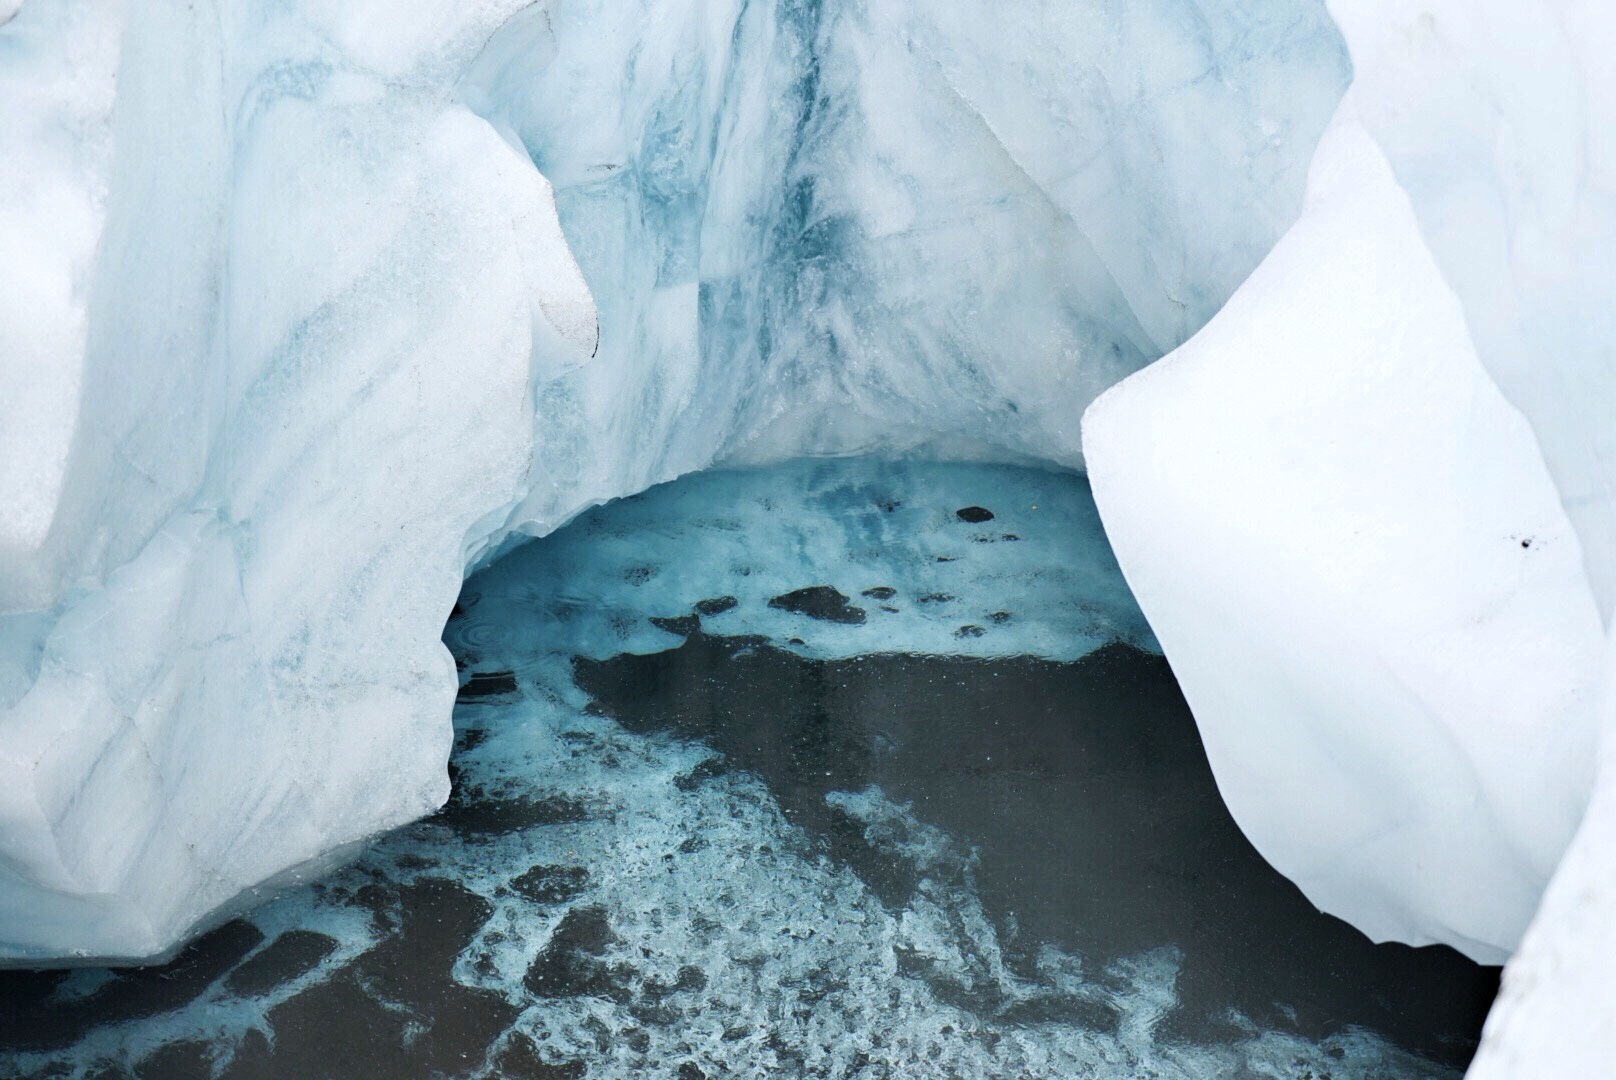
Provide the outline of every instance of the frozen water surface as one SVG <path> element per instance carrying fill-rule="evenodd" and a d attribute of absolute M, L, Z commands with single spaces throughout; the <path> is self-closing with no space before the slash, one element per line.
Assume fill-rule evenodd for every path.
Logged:
<path fill-rule="evenodd" d="M 452 801 L 439 815 L 379 840 L 345 871 L 293 889 L 200 939 L 163 969 L 0 974 L 0 1073 L 28 1076 L 816 1076 L 1417 1077 L 1459 1074 L 1497 979 L 1447 950 L 1375 945 L 1312 907 L 1254 854 L 1221 807 L 1188 712 L 1115 566 L 1081 477 L 998 465 L 928 465 L 855 459 L 700 474 L 588 512 L 556 535 L 514 550 L 470 579 L 444 636 L 462 669 Z"/>

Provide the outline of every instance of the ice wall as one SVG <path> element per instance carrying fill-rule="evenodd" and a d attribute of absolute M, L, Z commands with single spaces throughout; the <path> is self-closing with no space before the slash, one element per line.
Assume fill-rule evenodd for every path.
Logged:
<path fill-rule="evenodd" d="M 4 294 L 5 475 L 24 497 L 9 501 L 0 574 L 5 652 L 0 691 L 0 959 L 131 957 L 163 952 L 209 912 L 277 873 L 436 807 L 443 800 L 454 670 L 434 638 L 460 581 L 463 537 L 479 517 L 518 494 L 531 446 L 530 378 L 593 345 L 593 329 L 544 315 L 588 305 L 587 293 L 561 242 L 547 186 L 485 123 L 449 100 L 448 87 L 508 10 L 420 11 L 402 25 L 381 5 L 257 10 L 245 5 L 95 7 L 38 0 L 0 30 L 0 60 L 31 93 L 5 96 L 0 183 L 26 197 L 5 214 L 6 272 L 38 291 Z"/>
<path fill-rule="evenodd" d="M 1097 391 L 1193 333 L 1295 216 L 1305 160 L 1347 77 L 1341 43 L 1319 3 L 1010 4 L 694 3 L 346 2 L 131 4 L 30 0 L 0 30 L 0 452 L 0 961 L 150 956 L 271 878 L 434 807 L 444 798 L 453 671 L 437 638 L 467 563 L 497 550 L 512 532 L 546 533 L 585 506 L 723 460 L 869 447 L 1080 462 L 1076 418 Z M 601 310 L 595 309 L 559 233 L 562 225 Z"/>
<path fill-rule="evenodd" d="M 526 148 L 555 187 L 562 221 L 601 308 L 601 361 L 572 380 L 542 389 L 540 410 L 555 418 L 538 456 L 546 471 L 509 524 L 542 533 L 577 510 L 579 497 L 637 488 L 720 459 L 766 460 L 796 453 L 874 450 L 1005 453 L 1078 465 L 1080 411 L 1105 386 L 1178 344 L 1213 313 L 1295 215 L 1307 155 L 1348 77 L 1338 37 L 1314 3 L 902 3 L 577 1 L 526 11 L 499 34 L 461 84 L 465 101 Z"/>
<path fill-rule="evenodd" d="M 1357 73 L 1354 92 L 1365 119 L 1411 199 L 1425 239 L 1463 305 L 1481 360 L 1508 398 L 1527 415 L 1581 544 L 1593 589 L 1608 626 L 1616 596 L 1616 376 L 1616 67 L 1616 10 L 1594 0 L 1558 0 L 1530 5 L 1490 2 L 1331 0 L 1330 7 L 1351 47 Z M 1610 855 L 1616 828 L 1616 730 L 1611 721 L 1616 672 L 1606 661 L 1602 686 L 1603 713 L 1599 781 L 1576 839 L 1560 864 L 1518 954 L 1511 961 L 1473 1075 L 1487 1078 L 1526 1075 L 1601 1075 L 1616 1056 L 1616 865 Z"/>
<path fill-rule="evenodd" d="M 1324 521 L 1338 558 L 1318 561 L 1302 547 L 1223 548 L 1199 583 L 1183 580 L 1150 539 L 1120 541 L 1119 556 L 1152 616 L 1210 738 L 1239 740 L 1243 705 L 1276 706 L 1321 739 L 1342 727 L 1327 714 L 1346 704 L 1361 727 L 1458 733 L 1445 747 L 1399 759 L 1424 788 L 1413 805 L 1455 821 L 1461 834 L 1536 819 L 1537 837 L 1515 830 L 1525 860 L 1485 859 L 1435 907 L 1406 888 L 1381 932 L 1455 940 L 1459 922 L 1511 910 L 1512 931 L 1474 954 L 1500 956 L 1515 946 L 1545 874 L 1567 840 L 1565 810 L 1585 796 L 1596 759 L 1604 762 L 1582 823 L 1506 976 L 1475 1075 L 1600 1075 L 1612 1059 L 1615 886 L 1612 882 L 1613 741 L 1608 715 L 1616 680 L 1598 660 L 1585 614 L 1570 620 L 1569 535 L 1551 581 L 1537 568 L 1504 574 L 1497 525 L 1553 498 L 1576 534 L 1593 604 L 1609 623 L 1616 573 L 1616 451 L 1609 426 L 1616 395 L 1611 359 L 1616 262 L 1616 17 L 1605 4 L 1568 0 L 1533 4 L 1330 0 L 1356 66 L 1352 98 L 1365 154 L 1386 159 L 1409 254 L 1390 282 L 1420 264 L 1430 287 L 1397 298 L 1365 283 L 1368 304 L 1345 336 L 1358 344 L 1358 376 L 1334 405 L 1319 400 L 1311 432 L 1273 413 L 1240 434 L 1217 418 L 1196 422 L 1241 445 L 1251 490 L 1238 493 L 1282 519 Z M 1301 295 L 1329 263 L 1291 261 L 1297 280 L 1286 287 L 1263 267 L 1201 338 L 1094 407 L 1090 425 L 1113 449 L 1088 446 L 1102 511 L 1137 532 L 1140 514 L 1155 514 L 1192 536 L 1212 517 L 1193 462 L 1126 460 L 1128 416 L 1170 435 L 1151 413 L 1180 409 L 1179 394 L 1198 378 L 1220 404 L 1251 392 L 1252 364 L 1233 355 L 1231 340 L 1264 350 L 1291 341 L 1299 358 L 1326 368 L 1292 377 L 1310 395 L 1333 379 L 1339 330 L 1297 343 L 1292 324 L 1330 307 L 1265 302 L 1254 290 Z M 1145 589 L 1174 609 L 1226 574 L 1247 583 L 1293 573 L 1308 593 L 1331 592 L 1370 566 L 1376 574 L 1361 596 L 1379 608 L 1353 617 L 1369 634 L 1321 660 L 1315 600 L 1285 619 L 1289 641 L 1265 633 L 1236 660 L 1280 666 L 1299 676 L 1292 702 L 1273 702 L 1206 666 L 1227 647 L 1178 612 L 1179 634 L 1160 626 Z M 1324 798 L 1307 790 L 1282 799 L 1255 790 L 1228 795 L 1280 841 L 1264 848 L 1313 895 L 1358 922 L 1386 900 L 1366 859 L 1357 893 L 1282 840 L 1298 810 L 1310 828 Z M 1424 325 L 1449 325 L 1448 377 L 1431 380 L 1429 354 L 1387 368 L 1387 355 L 1406 348 L 1383 317 L 1422 292 Z M 1314 485 L 1271 485 L 1292 456 L 1332 462 L 1351 487 L 1372 483 L 1369 518 L 1339 500 L 1321 508 Z M 1417 880 L 1454 864 L 1453 840 L 1416 815 L 1374 840 L 1384 850 L 1410 843 L 1423 851 L 1415 867 L 1387 863 L 1387 871 Z M 1475 609 L 1471 625 L 1450 624 L 1413 650 L 1388 649 L 1411 606 L 1456 615 L 1493 590 L 1500 602 Z M 1340 821 L 1380 790 L 1351 780 L 1367 744 L 1355 733 L 1334 765 L 1350 797 L 1324 809 Z M 1362 687 L 1365 656 L 1399 668 L 1399 702 Z M 1230 598 L 1229 624 L 1262 623 L 1273 615 L 1261 594 Z M 1451 765 L 1467 769 L 1480 797 L 1439 806 Z M 1451 456 L 1488 413 L 1498 429 L 1456 469 Z M 1532 425 L 1528 447 L 1497 407 L 1499 392 Z M 1274 257 L 1317 233 L 1320 221 L 1311 209 Z M 1472 697 L 1525 663 L 1511 696 Z M 1441 560 L 1392 596 L 1382 591 L 1432 555 Z M 1372 384 L 1395 375 L 1397 408 L 1383 408 Z M 1212 548 L 1242 530 L 1219 521 Z M 1226 788 L 1252 780 L 1232 762 Z M 1417 505 L 1409 504 L 1410 485 L 1425 485 Z M 1387 543 L 1406 529 L 1414 544 Z M 1462 512 L 1431 521 L 1440 506 Z M 1539 457 L 1548 477 L 1530 476 Z"/>
<path fill-rule="evenodd" d="M 1464 308 L 1482 362 L 1510 400 L 1531 420 L 1568 514 L 1581 536 L 1591 580 L 1607 621 L 1616 602 L 1616 426 L 1616 306 L 1610 302 L 1616 275 L 1616 64 L 1616 14 L 1602 0 L 1559 0 L 1528 5 L 1498 0 L 1330 0 L 1330 8 L 1351 46 L 1359 111 L 1412 200 L 1423 236 Z"/>
<path fill-rule="evenodd" d="M 1374 141 L 1359 126 L 1350 96 L 1315 157 L 1303 217 L 1205 330 L 1174 354 L 1111 390 L 1090 408 L 1084 427 L 1096 498 L 1121 563 L 1191 702 L 1226 803 L 1259 850 L 1318 904 L 1380 940 L 1451 943 L 1483 962 L 1501 963 L 1518 940 L 1589 793 L 1594 731 L 1589 717 L 1603 635 L 1576 541 L 1525 419 L 1505 401 L 1476 358 L 1460 308 L 1422 242 L 1411 208 Z"/>

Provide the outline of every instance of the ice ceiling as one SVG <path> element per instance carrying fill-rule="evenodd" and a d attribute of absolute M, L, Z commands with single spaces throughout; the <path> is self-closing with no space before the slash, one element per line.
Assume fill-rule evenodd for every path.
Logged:
<path fill-rule="evenodd" d="M 522 534 L 548 533 L 587 506 L 711 464 L 853 450 L 1039 460 L 1089 469 L 1118 558 L 1182 680 L 1232 811 L 1259 848 L 1318 903 L 1380 937 L 1446 941 L 1495 962 L 1515 948 L 1595 785 L 1606 615 L 1616 594 L 1611 293 L 1616 235 L 1616 19 L 1590 0 L 1236 2 L 880 4 L 723 0 L 132 4 L 30 0 L 0 4 L 0 748 L 0 959 L 21 962 L 162 954 L 201 920 L 443 801 L 455 674 L 438 636 L 465 570 Z M 1526 937 L 1477 1071 L 1547 1059 L 1608 995 L 1586 958 L 1614 933 L 1590 898 L 1616 894 L 1616 867 L 1596 842 L 1616 814 L 1605 786 Z"/>

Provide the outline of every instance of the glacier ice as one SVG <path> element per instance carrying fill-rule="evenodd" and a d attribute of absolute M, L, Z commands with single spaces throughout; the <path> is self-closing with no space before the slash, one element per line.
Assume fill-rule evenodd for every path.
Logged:
<path fill-rule="evenodd" d="M 1616 84 L 1609 58 L 1616 50 L 1616 21 L 1607 4 L 1568 0 L 1525 6 L 1500 2 L 1329 0 L 1353 56 L 1355 110 L 1405 192 L 1424 245 L 1463 312 L 1477 361 L 1509 402 L 1525 416 L 1569 523 L 1576 531 L 1593 601 L 1609 623 L 1616 578 L 1616 487 L 1610 417 L 1616 398 L 1611 372 L 1612 284 L 1616 279 Z M 1609 706 L 1616 680 L 1596 663 L 1591 676 L 1560 677 L 1558 693 L 1577 692 L 1583 703 L 1556 727 L 1533 729 L 1505 748 L 1538 752 L 1543 742 L 1577 728 L 1587 759 L 1563 776 L 1544 775 L 1541 804 L 1548 807 L 1602 764 L 1586 817 L 1560 863 L 1529 931 L 1506 971 L 1504 988 L 1473 1071 L 1478 1076 L 1600 1074 L 1616 1054 L 1611 971 L 1616 903 L 1608 845 L 1616 804 Z M 1450 658 L 1482 686 L 1490 682 L 1497 653 L 1479 650 Z M 1557 649 L 1561 659 L 1590 652 L 1585 631 L 1576 633 Z M 1494 883 L 1490 872 L 1469 891 L 1483 897 Z M 1521 922 L 1534 904 L 1526 894 L 1515 901 Z M 1451 710 L 1449 722 L 1469 725 L 1473 717 Z M 1595 697 L 1605 700 L 1602 725 L 1591 708 Z M 1545 704 L 1557 688 L 1538 679 Z M 1540 852 L 1540 860 L 1559 849 L 1557 840 Z"/>
<path fill-rule="evenodd" d="M 1597 683 L 1603 630 L 1583 573 L 1580 548 L 1525 419 L 1504 399 L 1477 360 L 1461 310 L 1421 240 L 1414 215 L 1383 156 L 1356 118 L 1352 91 L 1315 155 L 1303 216 L 1218 315 L 1185 347 L 1104 394 L 1084 420 L 1096 499 L 1126 575 L 1174 665 L 1196 714 L 1227 804 L 1258 849 L 1317 903 L 1381 940 L 1452 943 L 1483 962 L 1502 963 L 1516 943 L 1584 808 L 1595 741 L 1590 705 Z"/>
<path fill-rule="evenodd" d="M 1616 277 L 1616 66 L 1616 13 L 1591 0 L 1556 0 L 1526 7 L 1500 2 L 1331 0 L 1330 7 L 1352 49 L 1360 111 L 1411 198 L 1422 232 L 1464 308 L 1481 361 L 1532 425 L 1569 518 L 1579 535 L 1594 594 L 1609 624 L 1616 587 L 1616 443 L 1610 423 L 1616 392 L 1611 359 L 1616 323 L 1611 297 Z M 1477 1077 L 1602 1074 L 1616 1058 L 1616 990 L 1610 975 L 1616 955 L 1616 864 L 1609 853 L 1616 820 L 1616 737 L 1611 710 L 1616 677 L 1607 660 L 1601 686 L 1601 769 L 1588 812 L 1507 972 L 1474 1072 Z"/>
<path fill-rule="evenodd" d="M 1440 269 L 1441 308 L 1461 304 L 1481 398 L 1497 400 L 1492 384 L 1530 422 L 1533 448 L 1517 447 L 1519 467 L 1540 453 L 1552 489 L 1533 480 L 1532 506 L 1552 494 L 1577 535 L 1591 602 L 1609 621 L 1616 550 L 1609 415 L 1616 400 L 1610 357 L 1616 177 L 1611 137 L 1616 98 L 1609 57 L 1616 49 L 1616 20 L 1605 5 L 1572 0 L 1536 5 L 1330 0 L 1354 60 L 1353 108 L 1412 210 L 1424 261 Z M 1616 1053 L 1611 971 L 1615 925 L 1609 842 L 1616 813 L 1610 704 L 1616 681 L 1583 628 L 1568 629 L 1553 645 L 1554 662 L 1518 686 L 1538 699 L 1515 714 L 1523 729 L 1490 748 L 1493 754 L 1522 754 L 1528 763 L 1558 739 L 1581 744 L 1562 771 L 1541 772 L 1526 815 L 1550 826 L 1548 810 L 1595 787 L 1575 839 L 1566 849 L 1523 941 L 1517 932 L 1537 903 L 1526 883 L 1559 853 L 1566 836 L 1562 820 L 1534 840 L 1536 866 L 1517 881 L 1512 932 L 1486 950 L 1498 955 L 1519 943 L 1474 1068 L 1475 1076 L 1599 1075 Z M 1496 680 L 1502 647 L 1505 667 L 1523 663 L 1515 643 L 1502 642 L 1437 658 L 1472 691 Z M 1491 514 L 1447 524 L 1456 571 L 1481 588 L 1493 573 L 1469 555 L 1494 519 Z M 1293 654 L 1286 663 L 1314 680 L 1293 711 L 1300 716 L 1339 696 L 1346 673 Z M 1423 698 L 1418 707 L 1481 740 L 1490 709 L 1468 706 L 1462 695 Z M 1522 577 L 1512 583 L 1514 610 L 1552 612 L 1571 585 Z M 1490 866 L 1449 904 L 1475 915 L 1497 906 L 1500 864 Z M 1404 908 L 1404 929 L 1441 933 L 1443 920 Z M 1454 396 L 1417 425 L 1474 405 L 1475 391 Z M 1196 494 L 1155 490 L 1139 496 L 1193 508 Z M 1367 477 L 1384 462 L 1385 447 L 1376 446 L 1353 471 Z M 1308 492 L 1270 492 L 1276 504 L 1311 505 Z M 1450 820 L 1474 823 L 1480 815 L 1474 805 L 1452 810 Z M 1284 326 L 1281 311 L 1273 327 L 1248 326 L 1254 340 Z M 1367 897 L 1340 896 L 1338 901 L 1359 912 Z M 1479 805 L 1494 814 L 1508 805 L 1485 796 Z M 1339 577 L 1338 566 L 1318 566 L 1322 582 Z M 1311 886 L 1316 896 L 1328 889 L 1326 869 Z M 1202 691 L 1220 695 L 1220 677 L 1212 676 Z M 1386 554 L 1392 567 L 1408 560 L 1402 551 Z M 1411 449 L 1420 440 L 1403 438 L 1387 445 Z M 1431 599 L 1421 581 L 1409 593 Z M 1177 662 L 1173 634 L 1162 632 Z M 1253 443 L 1274 432 L 1255 428 Z M 1107 481 L 1095 479 L 1104 504 Z M 1431 837 L 1433 852 L 1450 840 Z"/>
<path fill-rule="evenodd" d="M 550 420 L 535 458 L 541 472 L 506 527 L 541 535 L 592 501 L 722 461 L 855 451 L 1016 454 L 1072 466 L 1081 462 L 1078 416 L 1097 392 L 1182 341 L 1213 312 L 1294 216 L 1307 155 L 1347 79 L 1340 44 L 1321 7 L 1043 2 L 860 5 L 789 0 L 768 4 L 577 0 L 527 11 L 503 28 L 459 83 L 465 102 L 526 149 L 555 187 L 560 217 L 601 310 L 601 357 L 574 378 L 542 387 L 538 407 Z"/>
<path fill-rule="evenodd" d="M 1616 603 L 1616 434 L 1609 420 L 1616 405 L 1616 368 L 1611 363 L 1616 317 L 1609 293 L 1616 278 L 1616 124 L 1616 19 L 1600 0 L 1561 0 L 1533 5 L 1462 0 L 1330 0 L 1330 8 L 1348 41 L 1356 72 L 1355 95 L 1363 123 L 1383 149 L 1416 211 L 1422 235 L 1464 307 L 1480 359 L 1512 403 L 1531 421 L 1569 517 L 1578 531 L 1596 596 L 1607 619 Z"/>
<path fill-rule="evenodd" d="M 28 0 L 0 30 L 0 378 L 0 505 L 0 961 L 151 956 L 264 883 L 442 803 L 454 674 L 437 637 L 466 567 L 595 503 L 719 461 L 868 448 L 1081 462 L 1077 416 L 1103 387 L 1182 341 L 1216 309 L 1295 215 L 1307 156 L 1348 76 L 1341 41 L 1320 3 L 978 4 L 658 3 L 222 3 L 180 6 Z"/>
<path fill-rule="evenodd" d="M 441 804 L 454 671 L 432 633 L 459 584 L 466 531 L 519 490 L 532 441 L 531 379 L 594 344 L 577 319 L 588 293 L 565 251 L 544 180 L 482 120 L 430 89 L 466 65 L 502 15 L 494 7 L 423 25 L 401 53 L 378 51 L 372 31 L 380 6 L 274 13 L 231 7 L 97 6 L 39 0 L 0 30 L 0 65 L 32 90 L 5 97 L 0 187 L 26 196 L 3 217 L 8 270 L 37 285 L 38 293 L 7 291 L 0 319 L 6 382 L 7 481 L 24 487 L 5 526 L 0 574 L 7 652 L 0 674 L 0 958 L 142 957 L 167 951 L 204 916 L 276 875 Z M 72 227 L 41 244 L 36 228 L 59 221 Z M 33 423 L 40 401 L 69 420 Z"/>

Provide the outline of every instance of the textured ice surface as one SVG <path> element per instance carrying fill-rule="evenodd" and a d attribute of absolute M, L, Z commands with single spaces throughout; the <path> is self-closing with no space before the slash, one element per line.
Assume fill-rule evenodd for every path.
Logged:
<path fill-rule="evenodd" d="M 171 947 L 200 917 L 275 873 L 433 809 L 444 798 L 452 667 L 432 635 L 461 579 L 463 537 L 483 515 L 519 494 L 535 421 L 528 392 L 533 373 L 593 347 L 575 316 L 588 297 L 559 236 L 548 189 L 529 162 L 448 95 L 453 80 L 504 15 L 486 4 L 396 27 L 391 51 L 370 31 L 380 7 L 91 5 L 40 0 L 0 28 L 0 70 L 28 90 L 0 95 L 6 269 L 28 286 L 0 289 L 0 352 L 6 487 L 0 549 L 0 622 L 0 958 L 152 955 Z"/>
<path fill-rule="evenodd" d="M 1349 97 L 1315 157 L 1303 217 L 1212 322 L 1183 349 L 1108 392 L 1084 421 L 1095 493 L 1120 561 L 1193 706 L 1228 806 L 1258 848 L 1317 903 L 1381 940 L 1445 941 L 1486 962 L 1501 962 L 1517 943 L 1588 798 L 1596 738 L 1591 716 L 1603 636 L 1576 540 L 1525 419 L 1506 402 L 1478 361 L 1458 305 L 1421 240 L 1415 219 L 1382 154 L 1356 121 Z"/>
<path fill-rule="evenodd" d="M 546 419 L 532 491 L 509 525 L 541 535 L 595 498 L 626 493 L 724 458 L 772 459 L 819 451 L 932 448 L 933 456 L 957 457 L 976 446 L 1077 466 L 1081 409 L 1105 386 L 1178 344 L 1210 316 L 1294 217 L 1307 155 L 1347 80 L 1344 53 L 1322 6 L 1312 3 L 897 3 L 582 0 L 528 10 L 502 30 L 460 84 L 466 102 L 527 151 L 555 186 L 562 223 L 602 311 L 600 362 L 538 391 Z"/>
<path fill-rule="evenodd" d="M 947 455 L 1025 453 L 1077 465 L 1079 411 L 1102 387 L 1184 339 L 1216 308 L 1295 214 L 1306 157 L 1347 77 L 1342 45 L 1320 3 L 751 3 L 524 4 L 522 0 L 148 4 L 29 0 L 0 34 L 0 842 L 0 961 L 163 952 L 208 912 L 277 872 L 434 808 L 444 797 L 451 670 L 437 637 L 466 567 L 515 530 L 543 534 L 588 506 L 726 458 L 926 442 Z M 557 230 L 563 223 L 601 310 L 598 342 L 592 306 Z"/>
<path fill-rule="evenodd" d="M 382 839 L 353 868 L 286 894 L 205 938 L 162 972 L 0 973 L 0 1073 L 91 1077 L 109 1066 L 143 1075 L 269 1077 L 330 1075 L 984 1077 L 1453 1077 L 1360 1028 L 1304 1037 L 1261 985 L 1253 993 L 1275 1022 L 1231 1014 L 1199 1039 L 1171 1034 L 1192 962 L 1171 940 L 1103 960 L 1017 933 L 984 887 L 994 859 L 935 823 L 936 807 L 895 799 L 877 784 L 801 786 L 866 854 L 859 867 L 828 852 L 766 780 L 684 734 L 621 725 L 594 707 L 572 679 L 572 655 L 674 647 L 680 639 L 648 621 L 687 615 L 699 601 L 734 596 L 735 606 L 700 618 L 714 632 L 748 631 L 809 657 L 888 647 L 874 613 L 862 627 L 769 608 L 771 590 L 823 580 L 849 591 L 862 580 L 891 583 L 893 607 L 912 608 L 918 591 L 950 587 L 955 611 L 1014 610 L 982 637 L 939 637 L 943 649 L 979 659 L 1026 648 L 1066 657 L 1143 633 L 1079 477 L 996 468 L 816 462 L 760 473 L 709 473 L 597 510 L 555 536 L 515 552 L 472 580 L 448 635 L 467 670 L 457 719 L 456 796 L 441 814 Z M 1160 717 L 1092 713 L 1145 699 L 1143 687 L 1116 699 L 1078 699 L 1061 716 L 1134 731 Z M 1305 965 L 1295 937 L 1244 946 Z M 975 544 L 985 524 L 1017 529 L 1023 541 Z M 1043 785 L 1037 744 L 1019 749 L 1031 759 L 1017 787 Z M 929 609 L 891 616 L 927 641 Z M 974 506 L 994 513 L 992 522 L 966 522 L 956 511 Z M 1255 909 L 1240 927 L 1270 928 L 1272 912 Z M 1132 798 L 1126 805 L 1149 818 L 1158 803 Z"/>

